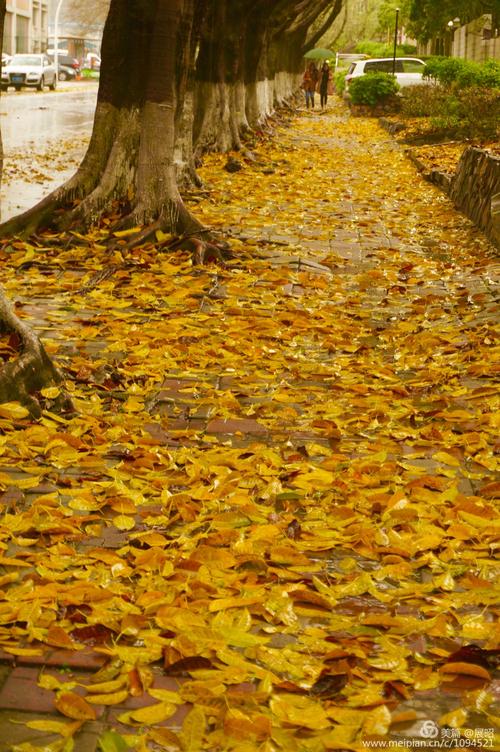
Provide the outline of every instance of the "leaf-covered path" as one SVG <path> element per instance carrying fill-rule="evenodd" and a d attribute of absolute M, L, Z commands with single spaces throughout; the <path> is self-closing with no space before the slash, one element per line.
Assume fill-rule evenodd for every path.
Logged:
<path fill-rule="evenodd" d="M 47 390 L 44 418 L 32 424 L 15 405 L 0 405 L 0 648 L 0 751 L 66 751 L 139 749 L 315 752 L 366 748 L 366 741 L 440 736 L 456 745 L 468 738 L 492 747 L 497 603 L 494 564 L 498 527 L 495 446 L 498 434 L 495 262 L 491 247 L 436 189 L 423 181 L 398 146 L 372 120 L 350 119 L 340 104 L 326 114 L 299 115 L 248 156 L 240 173 L 227 174 L 222 156 L 209 157 L 201 171 L 208 190 L 193 199 L 198 217 L 233 238 L 236 258 L 227 266 L 194 267 L 186 255 L 166 255 L 149 246 L 109 259 L 102 244 L 107 231 L 68 240 L 45 236 L 43 248 L 14 242 L 2 251 L 1 283 L 66 373 L 78 415 L 64 420 L 49 410 L 57 389 Z M 97 282 L 95 273 L 113 263 L 115 270 Z M 3 342 L 2 358 L 9 359 L 9 342 Z"/>

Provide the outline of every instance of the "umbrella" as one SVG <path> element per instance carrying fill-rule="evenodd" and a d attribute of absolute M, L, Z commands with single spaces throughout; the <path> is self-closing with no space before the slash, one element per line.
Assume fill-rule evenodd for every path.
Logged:
<path fill-rule="evenodd" d="M 304 56 L 306 59 L 317 60 L 335 58 L 335 52 L 328 49 L 322 48 L 314 48 L 316 49 L 309 50 Z"/>

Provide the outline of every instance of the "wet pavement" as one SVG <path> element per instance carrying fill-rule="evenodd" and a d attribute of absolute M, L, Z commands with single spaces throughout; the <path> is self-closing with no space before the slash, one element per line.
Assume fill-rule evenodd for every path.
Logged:
<path fill-rule="evenodd" d="M 91 133 L 97 94 L 97 83 L 88 81 L 62 83 L 56 92 L 45 92 L 27 91 L 2 93 L 0 100 L 0 123 L 4 153 L 4 171 L 2 181 L 0 212 L 3 220 L 31 207 L 52 190 L 71 176 L 83 157 Z"/>
<path fill-rule="evenodd" d="M 67 376 L 79 415 L 62 424 L 49 412 L 39 426 L 20 427 L 3 447 L 0 477 L 6 489 L 1 501 L 18 526 L 1 528 L 4 592 L 0 700 L 1 752 L 24 742 L 47 744 L 54 738 L 39 722 L 64 718 L 54 708 L 54 687 L 73 682 L 80 694 L 113 651 L 127 628 L 136 638 L 137 664 L 151 683 L 138 695 L 127 691 L 97 708 L 75 737 L 75 752 L 95 752 L 102 733 L 112 728 L 154 749 L 160 725 L 168 748 L 183 748 L 176 735 L 194 730 L 193 706 L 210 719 L 206 735 L 223 731 L 225 750 L 250 749 L 227 708 L 244 718 L 249 735 L 271 723 L 282 750 L 363 749 L 361 733 L 425 749 L 424 723 L 437 735 L 452 728 L 459 748 L 464 725 L 490 732 L 489 698 L 499 686 L 471 676 L 442 681 L 442 659 L 467 641 L 493 646 L 495 608 L 490 597 L 494 580 L 492 495 L 495 491 L 494 327 L 498 317 L 498 266 L 491 246 L 436 188 L 424 182 L 396 144 L 371 120 L 353 120 L 339 103 L 327 115 L 305 114 L 291 121 L 235 176 L 223 172 L 224 157 L 209 156 L 201 170 L 208 192 L 191 204 L 197 216 L 232 240 L 237 256 L 227 267 L 194 267 L 186 257 L 138 250 L 114 274 L 90 286 L 95 270 L 110 263 L 99 236 L 26 259 L 23 249 L 6 259 L 0 280 Z M 179 677 L 167 670 L 150 635 L 184 656 L 209 655 L 212 660 Z M 170 717 L 156 724 L 129 717 L 166 694 L 174 706 Z M 65 642 L 64 630 L 78 632 L 77 609 L 95 619 L 77 645 Z M 222 627 L 234 634 L 238 649 L 219 649 L 210 642 Z M 44 628 L 27 632 L 25 623 L 43 603 Z M 185 750 L 219 748 L 209 735 Z M 111 641 L 104 625 L 123 625 L 123 633 Z M 13 621 L 21 652 L 13 650 L 8 631 Z M 18 561 L 23 565 L 23 581 L 8 580 Z M 232 607 L 225 623 L 220 587 Z M 270 703 L 264 687 L 275 683 Z M 324 713 L 315 729 L 314 712 Z"/>

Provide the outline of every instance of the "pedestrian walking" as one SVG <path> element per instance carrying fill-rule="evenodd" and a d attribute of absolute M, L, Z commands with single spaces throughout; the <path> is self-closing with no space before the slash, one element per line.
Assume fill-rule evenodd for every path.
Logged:
<path fill-rule="evenodd" d="M 309 110 L 309 107 L 314 108 L 314 96 L 319 76 L 319 73 L 314 62 L 310 62 L 305 71 L 303 77 L 301 87 L 304 91 L 305 95 L 306 106 Z"/>
<path fill-rule="evenodd" d="M 331 88 L 332 75 L 331 70 L 327 62 L 325 61 L 322 66 L 319 72 L 319 88 L 321 109 L 325 109 L 327 105 L 328 95 L 332 93 Z"/>

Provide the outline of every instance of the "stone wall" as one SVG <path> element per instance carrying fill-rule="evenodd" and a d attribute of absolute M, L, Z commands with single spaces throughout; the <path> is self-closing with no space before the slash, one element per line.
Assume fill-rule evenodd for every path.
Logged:
<path fill-rule="evenodd" d="M 480 227 L 496 246 L 500 248 L 500 158 L 495 156 L 484 150 L 474 147 L 469 147 L 464 151 L 450 184 L 449 195 L 456 207 L 469 217 L 474 223 Z"/>

